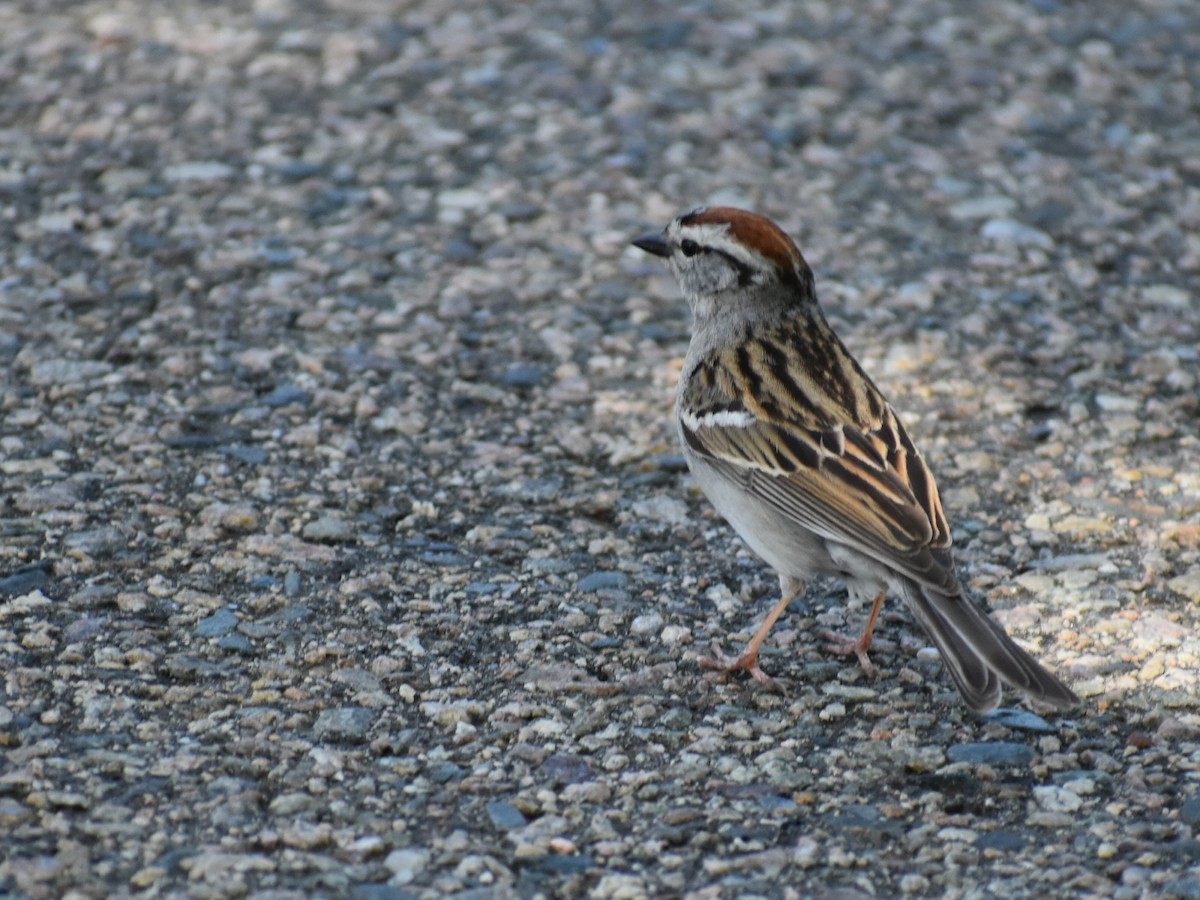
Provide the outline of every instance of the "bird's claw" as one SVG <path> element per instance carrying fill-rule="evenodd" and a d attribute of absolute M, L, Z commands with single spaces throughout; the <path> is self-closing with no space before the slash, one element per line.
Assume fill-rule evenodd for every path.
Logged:
<path fill-rule="evenodd" d="M 746 671 L 756 680 L 769 689 L 782 694 L 785 692 L 782 686 L 774 679 L 763 671 L 758 664 L 758 652 L 749 650 L 736 657 L 725 654 L 718 641 L 714 640 L 711 646 L 712 657 L 701 657 L 699 661 L 702 668 L 712 670 L 704 675 L 705 680 L 714 683 L 724 683 L 731 673 L 738 670 Z"/>
<path fill-rule="evenodd" d="M 878 677 L 879 672 L 870 660 L 867 652 L 870 645 L 869 635 L 858 639 L 852 639 L 831 631 L 825 631 L 820 634 L 821 638 L 829 642 L 824 649 L 828 652 L 840 655 L 855 655 L 865 673 L 872 678 Z"/>

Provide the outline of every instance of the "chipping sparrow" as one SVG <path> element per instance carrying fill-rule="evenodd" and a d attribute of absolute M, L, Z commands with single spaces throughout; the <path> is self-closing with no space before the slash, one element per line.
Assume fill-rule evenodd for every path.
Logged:
<path fill-rule="evenodd" d="M 767 218 L 733 208 L 701 208 L 675 219 L 661 232 L 634 240 L 636 247 L 667 259 L 694 314 L 693 334 L 681 375 L 676 402 L 676 417 L 683 449 L 698 485 L 749 546 L 779 573 L 782 595 L 742 655 L 703 661 L 723 673 L 742 668 L 767 685 L 773 682 L 758 666 L 758 654 L 767 632 L 812 575 L 841 577 L 854 598 L 874 600 L 863 636 L 856 641 L 840 639 L 837 652 L 854 652 L 869 672 L 867 652 L 880 607 L 889 587 L 900 595 L 936 645 L 965 703 L 980 713 L 994 708 L 1001 698 L 1001 682 L 1007 682 L 1042 707 L 1064 709 L 1079 703 L 1073 692 L 1022 649 L 963 592 L 951 554 L 951 538 L 934 479 L 896 414 L 828 324 L 816 298 L 812 273 L 792 239 Z"/>

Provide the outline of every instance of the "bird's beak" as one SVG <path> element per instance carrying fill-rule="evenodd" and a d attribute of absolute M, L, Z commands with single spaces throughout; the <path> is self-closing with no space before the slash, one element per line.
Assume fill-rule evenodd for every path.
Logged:
<path fill-rule="evenodd" d="M 652 233 L 640 237 L 632 241 L 633 245 L 651 254 L 661 257 L 670 257 L 671 253 L 669 245 L 662 238 L 660 234 Z"/>

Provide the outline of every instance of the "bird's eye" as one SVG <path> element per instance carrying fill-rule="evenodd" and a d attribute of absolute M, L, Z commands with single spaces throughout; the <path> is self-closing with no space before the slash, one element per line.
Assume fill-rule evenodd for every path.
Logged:
<path fill-rule="evenodd" d="M 700 245 L 695 241 L 690 239 L 686 239 L 681 242 L 680 247 L 681 250 L 685 256 L 690 257 L 694 256 L 701 251 Z"/>

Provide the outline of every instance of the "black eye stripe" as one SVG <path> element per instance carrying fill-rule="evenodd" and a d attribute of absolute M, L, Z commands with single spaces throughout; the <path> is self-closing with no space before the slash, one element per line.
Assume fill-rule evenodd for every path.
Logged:
<path fill-rule="evenodd" d="M 738 274 L 739 285 L 744 287 L 750 285 L 753 280 L 752 268 L 730 253 L 710 246 L 703 246 L 691 239 L 685 239 L 680 242 L 680 251 L 686 256 L 690 258 L 702 253 L 710 253 L 715 254 L 725 259 Z"/>
<path fill-rule="evenodd" d="M 753 273 L 750 267 L 734 256 L 727 252 L 719 250 L 711 250 L 724 258 L 738 273 L 738 277 L 739 285 L 743 287 L 750 285 L 753 279 Z"/>

